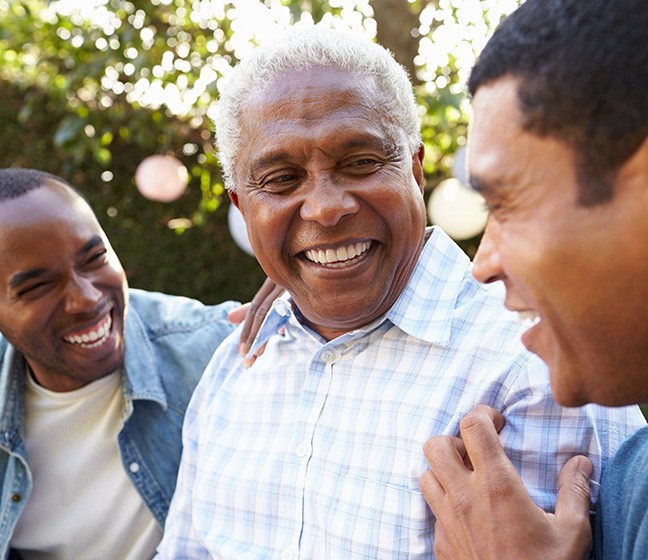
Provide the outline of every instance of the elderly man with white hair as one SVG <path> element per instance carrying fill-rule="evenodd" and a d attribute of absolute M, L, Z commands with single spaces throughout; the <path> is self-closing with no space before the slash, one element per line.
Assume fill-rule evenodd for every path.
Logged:
<path fill-rule="evenodd" d="M 508 417 L 501 439 L 538 506 L 550 511 L 555 505 L 559 468 L 575 453 L 587 454 L 593 462 L 595 482 L 623 437 L 643 422 L 638 409 L 563 409 L 552 400 L 545 366 L 521 346 L 518 320 L 502 308 L 502 288 L 479 285 L 471 276 L 469 259 L 440 229 L 426 230 L 422 144 L 415 100 L 407 75 L 386 50 L 362 37 L 317 26 L 290 29 L 275 42 L 261 47 L 235 68 L 222 94 L 216 125 L 220 156 L 231 198 L 244 215 L 252 248 L 268 276 L 290 295 L 275 302 L 253 346 L 266 343 L 265 353 L 246 369 L 234 338 L 220 347 L 210 362 L 189 406 L 183 430 L 183 457 L 159 558 L 431 558 L 434 521 L 417 482 L 427 466 L 422 444 L 432 435 L 458 435 L 460 419 L 477 404 L 492 405 Z"/>

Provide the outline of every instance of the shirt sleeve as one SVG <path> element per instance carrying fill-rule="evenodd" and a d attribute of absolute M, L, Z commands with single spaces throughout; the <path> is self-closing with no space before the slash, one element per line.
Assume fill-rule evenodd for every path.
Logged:
<path fill-rule="evenodd" d="M 592 461 L 593 469 L 590 485 L 591 495 L 590 511 L 593 515 L 599 494 L 601 477 L 608 460 L 631 433 L 646 423 L 638 406 L 613 408 L 591 405 L 569 408 L 558 405 L 552 397 L 546 378 L 546 369 L 535 360 L 530 360 L 507 392 L 502 412 L 507 422 L 500 435 L 505 451 L 517 469 L 535 503 L 544 510 L 554 512 L 560 471 L 568 459 L 579 454 L 585 455 Z"/>

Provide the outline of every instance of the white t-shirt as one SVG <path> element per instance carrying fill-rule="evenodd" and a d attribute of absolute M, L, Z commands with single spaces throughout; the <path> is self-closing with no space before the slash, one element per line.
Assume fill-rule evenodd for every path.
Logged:
<path fill-rule="evenodd" d="M 10 544 L 27 560 L 46 558 L 56 560 L 144 560 L 152 557 L 163 533 L 122 467 L 117 438 L 121 426 L 121 402 L 120 379 L 117 372 L 72 392 L 52 392 L 38 385 L 31 374 L 27 375 L 26 394 L 25 441 L 30 469 L 33 475 L 33 487 Z"/>

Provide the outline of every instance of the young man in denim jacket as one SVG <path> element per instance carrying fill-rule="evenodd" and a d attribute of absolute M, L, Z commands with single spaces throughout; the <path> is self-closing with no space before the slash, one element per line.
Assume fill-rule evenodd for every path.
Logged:
<path fill-rule="evenodd" d="M 0 169 L 0 394 L 0 556 L 64 558 L 150 559 L 159 541 L 175 483 L 181 452 L 181 431 L 186 405 L 214 349 L 234 328 L 226 314 L 238 304 L 232 301 L 209 307 L 194 300 L 128 288 L 124 270 L 89 205 L 72 187 L 56 176 L 27 169 Z"/>

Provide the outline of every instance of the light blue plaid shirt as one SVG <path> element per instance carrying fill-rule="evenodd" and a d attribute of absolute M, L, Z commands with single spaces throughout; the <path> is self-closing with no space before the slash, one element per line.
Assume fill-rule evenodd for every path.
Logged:
<path fill-rule="evenodd" d="M 242 367 L 236 333 L 217 350 L 190 403 L 184 427 L 184 455 L 160 553 L 162 559 L 334 559 L 431 558 L 433 554 L 433 517 L 418 488 L 418 478 L 427 467 L 422 445 L 433 434 L 458 434 L 460 419 L 478 403 L 486 403 L 503 412 L 507 422 L 500 438 L 537 504 L 550 511 L 555 505 L 559 469 L 568 457 L 581 452 L 592 458 L 596 482 L 609 456 L 632 430 L 644 423 L 638 408 L 606 409 L 592 405 L 577 409 L 560 408 L 551 397 L 545 365 L 525 350 L 519 340 L 522 329 L 515 316 L 503 309 L 501 288 L 481 285 L 472 279 L 468 259 L 442 231 L 435 229 L 403 293 L 386 316 L 329 342 L 301 325 L 288 300 L 277 300 L 260 333 L 258 343 L 268 342 L 265 352 L 249 370 Z M 286 334 L 276 334 L 283 325 Z"/>

